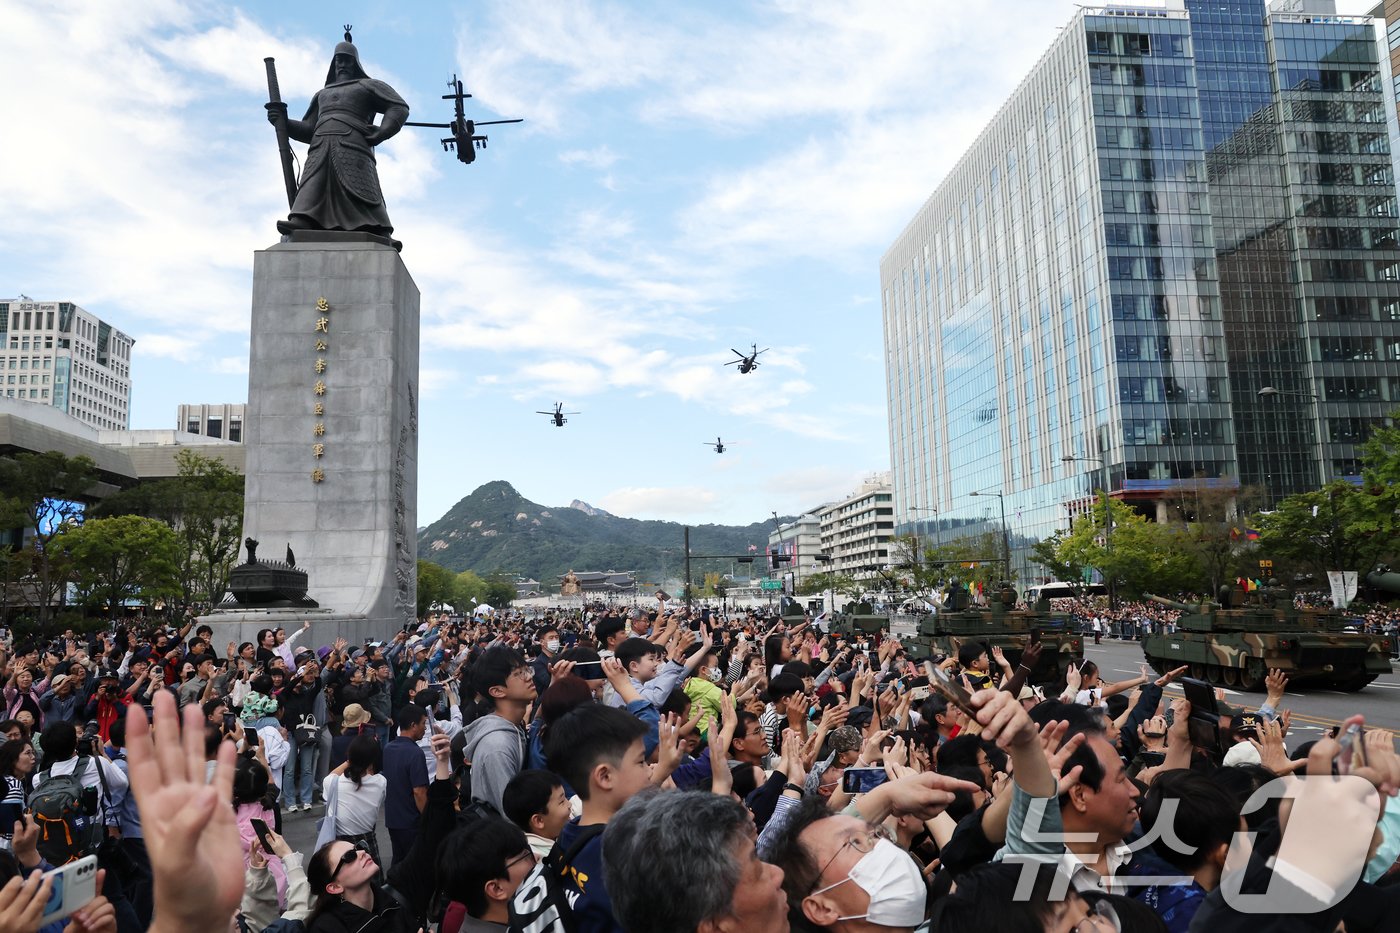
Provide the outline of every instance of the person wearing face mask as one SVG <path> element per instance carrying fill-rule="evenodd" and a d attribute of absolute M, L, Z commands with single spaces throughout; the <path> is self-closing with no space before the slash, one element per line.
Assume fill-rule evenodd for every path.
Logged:
<path fill-rule="evenodd" d="M 699 721 L 699 727 L 702 734 L 706 731 L 708 722 L 711 717 L 717 724 L 721 719 L 724 673 L 719 663 L 717 652 L 708 651 L 697 668 L 684 684 L 684 691 L 694 705 L 703 711 Z"/>
<path fill-rule="evenodd" d="M 532 660 L 532 670 L 537 692 L 541 694 L 548 688 L 551 678 L 549 667 L 557 662 L 561 648 L 561 641 L 560 634 L 557 628 L 551 626 L 540 632 L 538 638 L 540 653 Z"/>

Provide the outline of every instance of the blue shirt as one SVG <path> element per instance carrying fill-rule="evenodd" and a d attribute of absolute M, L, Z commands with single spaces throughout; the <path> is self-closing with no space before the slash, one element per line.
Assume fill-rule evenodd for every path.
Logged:
<path fill-rule="evenodd" d="M 414 741 L 403 736 L 398 736 L 388 743 L 383 752 L 383 771 L 387 784 L 385 803 L 385 827 L 392 830 L 410 829 L 416 827 L 420 814 L 413 793 L 415 788 L 428 786 L 429 782 L 426 764 L 422 751 Z"/>
<path fill-rule="evenodd" d="M 603 846 L 603 833 L 588 842 L 563 871 L 561 885 L 572 908 L 577 933 L 625 933 L 614 917 L 610 899 L 605 882 L 602 854 Z M 564 827 L 558 840 L 561 851 L 568 851 L 580 831 L 579 821 L 573 820 Z"/>

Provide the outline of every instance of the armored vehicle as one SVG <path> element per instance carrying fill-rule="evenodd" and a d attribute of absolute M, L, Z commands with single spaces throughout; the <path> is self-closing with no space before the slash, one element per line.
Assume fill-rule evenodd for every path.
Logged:
<path fill-rule="evenodd" d="M 1031 684 L 1062 682 L 1070 664 L 1083 659 L 1083 640 L 1068 614 L 1051 612 L 1048 601 L 1041 600 L 1030 610 L 1016 610 L 1017 592 L 1008 584 L 1003 584 L 990 596 L 988 609 L 973 607 L 967 589 L 957 586 L 950 589 L 942 611 L 920 617 L 915 637 L 902 640 L 910 659 L 919 660 L 956 654 L 961 645 L 973 642 L 983 643 L 989 650 L 999 646 L 1012 666 L 1018 665 L 1033 630 L 1038 631 L 1043 648 L 1039 660 L 1029 676 Z"/>
<path fill-rule="evenodd" d="M 891 620 L 889 616 L 876 614 L 869 602 L 862 600 L 848 604 L 842 612 L 834 614 L 827 623 L 827 631 L 851 641 L 862 641 L 874 644 L 877 633 L 882 637 L 889 635 Z"/>
<path fill-rule="evenodd" d="M 1289 675 L 1290 685 L 1323 687 L 1348 691 L 1359 691 L 1381 674 L 1390 673 L 1391 637 L 1358 633 L 1342 613 L 1329 609 L 1295 609 L 1291 595 L 1271 581 L 1269 586 L 1250 595 L 1250 601 L 1232 587 L 1222 587 L 1221 601 L 1193 605 L 1150 596 L 1156 602 L 1182 611 L 1174 633 L 1148 635 L 1142 640 L 1145 658 L 1159 673 L 1187 664 L 1191 676 L 1214 684 L 1254 691 L 1262 688 L 1269 669 L 1281 669 Z"/>

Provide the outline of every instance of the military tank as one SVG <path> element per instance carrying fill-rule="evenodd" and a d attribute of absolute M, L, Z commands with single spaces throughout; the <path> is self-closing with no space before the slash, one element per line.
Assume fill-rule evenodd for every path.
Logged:
<path fill-rule="evenodd" d="M 1015 609 L 1018 597 L 1014 587 L 1004 583 L 992 593 L 987 609 L 973 606 L 968 591 L 959 584 L 950 589 L 942 611 L 920 617 L 915 636 L 901 640 L 910 659 L 921 660 L 956 654 L 961 645 L 979 641 L 989 649 L 999 646 L 1012 666 L 1018 665 L 1033 630 L 1038 631 L 1043 648 L 1039 659 L 1028 678 L 1033 685 L 1062 681 L 1070 664 L 1083 659 L 1083 636 L 1075 630 L 1069 614 L 1052 612 L 1047 600 L 1040 600 L 1031 610 Z"/>
<path fill-rule="evenodd" d="M 1149 664 L 1160 673 L 1188 664 L 1190 676 L 1216 685 L 1254 691 L 1262 689 L 1269 669 L 1281 669 L 1289 675 L 1290 685 L 1322 687 L 1352 692 L 1361 690 L 1379 675 L 1390 673 L 1391 637 L 1358 633 L 1343 614 L 1331 609 L 1296 609 L 1290 594 L 1271 580 L 1270 585 L 1253 594 L 1241 594 L 1232 587 L 1221 587 L 1220 601 L 1189 604 L 1149 595 L 1150 600 L 1181 611 L 1175 633 L 1145 635 L 1142 649 Z"/>
<path fill-rule="evenodd" d="M 876 614 L 868 601 L 861 600 L 847 605 L 844 611 L 835 614 L 828 619 L 827 632 L 851 641 L 864 641 L 874 644 L 877 634 L 882 637 L 888 635 L 891 621 L 889 616 Z"/>

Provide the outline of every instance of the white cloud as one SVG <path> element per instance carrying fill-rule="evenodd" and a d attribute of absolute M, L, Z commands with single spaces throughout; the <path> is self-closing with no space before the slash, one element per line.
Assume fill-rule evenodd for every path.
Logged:
<path fill-rule="evenodd" d="M 137 362 L 143 357 L 158 357 L 188 362 L 198 356 L 199 342 L 193 338 L 166 334 L 150 333 L 134 335 L 133 357 Z"/>
<path fill-rule="evenodd" d="M 623 487 L 607 493 L 598 500 L 597 506 L 617 516 L 644 519 L 686 520 L 714 514 L 719 495 L 714 489 L 695 486 L 676 487 Z"/>
<path fill-rule="evenodd" d="M 870 470 L 854 470 L 818 465 L 769 473 L 761 483 L 762 488 L 771 494 L 775 501 L 784 504 L 779 513 L 795 514 L 845 497 L 858 487 Z"/>
<path fill-rule="evenodd" d="M 579 165 L 589 168 L 600 170 L 607 169 L 619 160 L 620 156 L 605 144 L 591 149 L 576 149 L 563 151 L 558 155 L 559 161 L 567 165 Z"/>

